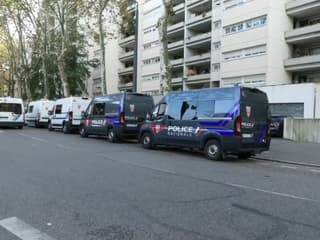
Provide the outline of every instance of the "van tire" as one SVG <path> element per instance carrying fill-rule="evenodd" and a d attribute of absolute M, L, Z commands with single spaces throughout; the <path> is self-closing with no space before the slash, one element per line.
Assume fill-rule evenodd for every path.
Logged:
<path fill-rule="evenodd" d="M 88 137 L 88 134 L 85 128 L 86 127 L 82 125 L 80 128 L 80 132 L 79 130 L 80 136 L 84 138 L 84 137 Z"/>
<path fill-rule="evenodd" d="M 48 124 L 48 131 L 53 131 L 54 129 L 53 130 L 52 125 L 50 121 Z"/>
<path fill-rule="evenodd" d="M 224 156 L 222 147 L 219 141 L 212 139 L 213 140 L 208 140 L 205 146 L 205 147 L 204 151 L 206 156 L 209 160 L 218 161 L 222 161 L 224 157 L 222 156 Z"/>
<path fill-rule="evenodd" d="M 143 148 L 146 149 L 153 149 L 155 148 L 154 143 L 153 136 L 148 132 L 144 132 L 142 136 L 140 141 Z"/>
<path fill-rule="evenodd" d="M 69 134 L 70 132 L 70 126 L 69 128 L 68 123 L 64 122 L 62 128 L 63 133 L 65 134 Z"/>
<path fill-rule="evenodd" d="M 21 126 L 18 126 L 18 129 L 23 129 L 23 125 L 19 125 Z"/>
<path fill-rule="evenodd" d="M 107 137 L 108 135 L 108 140 L 109 142 L 113 143 L 117 142 L 118 138 L 116 136 L 113 128 L 111 128 L 108 130 L 108 134 Z"/>

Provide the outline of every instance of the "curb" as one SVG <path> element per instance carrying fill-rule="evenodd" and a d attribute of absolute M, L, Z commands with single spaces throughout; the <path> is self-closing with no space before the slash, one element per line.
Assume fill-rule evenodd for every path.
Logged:
<path fill-rule="evenodd" d="M 252 157 L 252 159 L 268 161 L 276 162 L 280 163 L 284 163 L 289 164 L 302 166 L 309 167 L 313 167 L 320 168 L 320 164 L 306 163 L 297 162 L 293 161 L 284 160 L 276 159 L 271 159 L 259 157 Z"/>

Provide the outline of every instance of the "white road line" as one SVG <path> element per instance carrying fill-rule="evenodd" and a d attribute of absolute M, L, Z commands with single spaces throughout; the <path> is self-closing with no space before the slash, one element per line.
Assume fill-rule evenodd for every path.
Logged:
<path fill-rule="evenodd" d="M 294 166 L 282 165 L 279 167 L 284 168 L 292 169 L 296 169 L 298 168 Z"/>
<path fill-rule="evenodd" d="M 279 192 L 272 191 L 256 188 L 244 185 L 237 184 L 231 183 L 224 183 L 227 185 L 244 189 L 251 190 L 253 191 L 266 193 L 278 196 L 300 200 L 303 200 L 316 203 L 320 203 L 320 200 L 318 200 L 302 197 L 290 194 L 283 193 Z"/>
<path fill-rule="evenodd" d="M 67 150 L 78 151 L 82 150 L 80 149 L 79 149 L 67 146 L 60 144 L 56 144 L 57 147 Z"/>
<path fill-rule="evenodd" d="M 19 238 L 23 240 L 55 240 L 55 239 L 40 231 L 36 229 L 19 219 L 15 217 L 11 217 L 6 219 L 0 220 L 0 226 L 2 227 L 13 234 Z"/>
<path fill-rule="evenodd" d="M 29 138 L 33 140 L 38 141 L 44 143 L 48 143 L 48 141 L 44 139 L 30 136 L 22 133 L 17 133 L 18 135 Z"/>
<path fill-rule="evenodd" d="M 0 130 L 0 133 L 4 133 L 4 131 L 2 130 Z"/>
<path fill-rule="evenodd" d="M 310 169 L 311 172 L 315 173 L 319 173 L 320 175 L 320 170 L 314 169 Z"/>

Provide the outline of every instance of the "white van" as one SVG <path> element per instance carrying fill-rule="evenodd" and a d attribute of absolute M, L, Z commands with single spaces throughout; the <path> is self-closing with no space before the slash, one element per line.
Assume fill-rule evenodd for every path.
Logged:
<path fill-rule="evenodd" d="M 0 98 L 0 126 L 7 127 L 17 127 L 20 129 L 22 129 L 24 125 L 24 108 L 23 101 L 21 98 L 1 97 Z"/>
<path fill-rule="evenodd" d="M 62 129 L 64 133 L 69 133 L 73 130 L 78 130 L 81 122 L 81 113 L 86 110 L 91 101 L 87 98 L 79 97 L 69 97 L 67 98 L 59 99 L 54 102 L 54 106 L 52 110 L 53 111 L 49 111 L 49 115 L 48 130 L 51 131 L 55 129 Z"/>
<path fill-rule="evenodd" d="M 36 101 L 33 101 L 28 104 L 28 111 L 26 112 L 25 119 L 27 125 L 30 126 L 40 127 L 41 126 L 47 126 L 48 124 L 49 117 L 48 112 L 53 109 L 54 103 L 54 101 L 46 100 L 40 100 Z"/>

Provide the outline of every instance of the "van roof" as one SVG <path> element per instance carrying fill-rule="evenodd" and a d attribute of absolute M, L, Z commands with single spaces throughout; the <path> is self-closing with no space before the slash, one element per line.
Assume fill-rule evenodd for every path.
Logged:
<path fill-rule="evenodd" d="M 23 104 L 23 100 L 20 98 L 4 97 L 0 97 L 0 102 L 11 103 L 19 103 Z"/>

